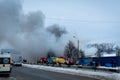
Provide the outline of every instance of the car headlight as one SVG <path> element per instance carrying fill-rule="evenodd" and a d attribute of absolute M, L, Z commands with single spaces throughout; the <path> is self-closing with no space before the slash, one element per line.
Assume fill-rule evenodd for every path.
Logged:
<path fill-rule="evenodd" d="M 8 58 L 4 58 L 3 61 L 3 63 L 8 64 L 9 63 L 9 59 Z"/>

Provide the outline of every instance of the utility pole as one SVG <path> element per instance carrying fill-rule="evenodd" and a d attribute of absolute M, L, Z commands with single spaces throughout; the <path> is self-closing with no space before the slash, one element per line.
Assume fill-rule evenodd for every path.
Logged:
<path fill-rule="evenodd" d="M 116 55 L 118 59 L 118 73 L 120 73 L 120 49 L 118 45 L 116 48 Z"/>
<path fill-rule="evenodd" d="M 77 36 L 73 36 L 73 38 L 77 39 L 77 43 L 78 55 L 78 59 L 80 55 L 79 52 L 79 43 L 80 43 L 78 38 L 75 37 Z"/>
<path fill-rule="evenodd" d="M 78 40 L 78 52 L 79 50 L 79 38 Z"/>
<path fill-rule="evenodd" d="M 118 58 L 118 73 L 120 73 L 120 49 L 118 49 L 117 52 L 118 56 L 117 54 Z"/>

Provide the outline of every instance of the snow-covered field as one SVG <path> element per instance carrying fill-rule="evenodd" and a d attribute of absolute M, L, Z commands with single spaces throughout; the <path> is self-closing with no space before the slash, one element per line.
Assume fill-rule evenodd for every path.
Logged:
<path fill-rule="evenodd" d="M 70 68 L 56 67 L 47 66 L 39 65 L 24 64 L 23 65 L 23 66 L 32 68 L 45 70 L 50 71 L 59 72 L 69 74 L 75 75 L 86 76 L 100 79 L 101 80 L 120 80 L 120 74 L 118 73 L 109 72 L 105 71 L 101 71 L 99 70 L 95 71 L 91 69 L 91 70 L 86 69 L 74 68 Z"/>

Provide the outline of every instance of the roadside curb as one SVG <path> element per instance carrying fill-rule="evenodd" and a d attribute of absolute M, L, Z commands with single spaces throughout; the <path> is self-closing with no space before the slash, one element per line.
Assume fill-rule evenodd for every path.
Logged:
<path fill-rule="evenodd" d="M 82 69 L 73 68 L 71 69 L 71 68 L 67 68 L 67 67 L 51 67 L 51 66 L 43 66 L 43 65 L 26 65 L 25 63 L 23 66 L 25 66 L 25 67 L 34 68 L 36 69 L 46 70 L 46 71 L 60 72 L 60 73 L 71 74 L 71 75 L 85 76 L 85 77 L 95 78 L 95 79 L 101 80 L 102 79 L 102 80 L 116 80 L 116 79 L 114 79 L 112 76 L 116 75 L 116 74 L 107 73 L 109 72 L 105 73 L 105 75 L 103 75 L 103 72 L 101 72 L 99 73 L 99 71 L 94 71 L 94 70 L 92 72 L 89 72 L 88 70 L 82 70 Z M 76 71 L 74 71 L 75 69 Z M 63 69 L 65 69 L 63 70 Z M 64 71 L 64 70 L 66 70 Z M 119 80 L 119 79 L 118 79 Z"/>
<path fill-rule="evenodd" d="M 106 71 L 114 72 L 119 73 L 118 70 L 118 69 L 106 68 L 97 67 L 95 68 L 96 67 L 86 66 L 78 66 L 78 68 L 89 69 L 97 70 Z"/>

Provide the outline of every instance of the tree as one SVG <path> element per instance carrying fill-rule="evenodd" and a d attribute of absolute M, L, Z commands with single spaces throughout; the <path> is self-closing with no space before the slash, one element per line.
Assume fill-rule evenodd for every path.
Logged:
<path fill-rule="evenodd" d="M 85 58 L 85 54 L 80 48 L 79 54 L 81 55 L 78 57 L 82 58 Z"/>
<path fill-rule="evenodd" d="M 95 43 L 96 44 L 91 44 L 91 47 L 95 47 L 97 50 L 98 51 L 94 54 L 98 57 L 98 63 L 100 66 L 100 57 L 102 56 L 102 52 L 107 52 L 108 54 L 112 53 L 113 50 L 114 52 L 114 44 L 110 43 L 103 43 L 99 44 Z M 90 46 L 90 45 L 89 44 L 89 46 Z"/>
<path fill-rule="evenodd" d="M 79 58 L 79 51 L 74 45 L 72 41 L 68 41 L 70 42 L 65 46 L 64 55 L 68 58 Z"/>
<path fill-rule="evenodd" d="M 97 50 L 96 55 L 97 57 L 101 57 L 102 53 L 101 55 L 102 52 L 107 52 L 109 54 L 113 53 L 111 52 L 114 51 L 114 44 L 112 43 L 103 43 L 99 44 L 95 43 L 96 44 L 90 44 L 87 46 L 91 47 L 95 47 Z"/>

